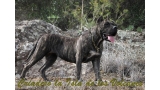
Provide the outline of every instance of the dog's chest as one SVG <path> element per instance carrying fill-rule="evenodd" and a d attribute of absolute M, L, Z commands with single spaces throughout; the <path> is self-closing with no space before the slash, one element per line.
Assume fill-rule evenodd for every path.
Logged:
<path fill-rule="evenodd" d="M 95 51 L 94 47 L 93 46 L 92 42 L 90 42 L 90 41 L 86 39 L 86 41 L 85 39 L 82 43 L 82 53 L 83 55 L 87 55 L 91 49 L 92 50 Z"/>

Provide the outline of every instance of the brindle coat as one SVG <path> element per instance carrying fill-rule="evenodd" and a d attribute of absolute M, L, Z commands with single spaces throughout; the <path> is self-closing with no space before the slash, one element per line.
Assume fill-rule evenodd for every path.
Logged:
<path fill-rule="evenodd" d="M 100 59 L 102 52 L 102 41 L 104 40 L 108 40 L 107 36 L 115 36 L 117 33 L 117 28 L 115 24 L 105 20 L 97 25 L 97 26 L 85 32 L 79 37 L 73 38 L 55 34 L 46 34 L 41 37 L 37 42 L 35 46 L 31 52 L 28 58 L 29 60 L 29 62 L 25 65 L 21 74 L 21 78 L 24 78 L 26 73 L 29 69 L 30 68 L 39 61 L 45 56 L 46 58 L 46 63 L 40 68 L 40 72 L 42 77 L 44 80 L 48 80 L 45 75 L 45 71 L 56 61 L 57 57 L 59 57 L 66 61 L 74 63 L 76 63 L 76 75 L 78 80 L 80 80 L 80 78 L 82 63 L 86 63 L 87 62 L 92 61 L 93 66 L 95 74 L 96 80 L 101 80 L 99 69 L 100 67 Z M 100 51 L 99 49 L 100 47 Z"/>

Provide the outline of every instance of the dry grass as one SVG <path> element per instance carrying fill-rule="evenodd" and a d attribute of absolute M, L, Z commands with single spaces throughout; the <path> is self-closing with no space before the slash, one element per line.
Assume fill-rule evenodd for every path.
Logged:
<path fill-rule="evenodd" d="M 106 47 L 105 52 L 104 50 L 103 54 L 101 62 L 102 61 L 101 67 L 102 65 L 102 71 L 104 71 L 106 73 L 116 73 L 118 77 L 116 78 L 120 78 L 125 80 L 134 81 L 144 81 L 145 77 L 145 60 L 144 54 L 145 54 L 144 50 L 144 46 L 142 45 L 137 45 L 132 43 L 132 46 L 129 42 L 119 41 L 112 44 L 108 43 L 104 43 L 104 44 Z"/>

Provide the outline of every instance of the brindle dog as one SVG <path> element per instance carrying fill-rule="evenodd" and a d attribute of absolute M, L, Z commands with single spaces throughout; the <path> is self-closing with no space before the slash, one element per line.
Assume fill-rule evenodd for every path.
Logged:
<path fill-rule="evenodd" d="M 110 22 L 106 20 L 103 21 L 97 24 L 98 25 L 85 32 L 79 37 L 74 38 L 68 37 L 62 35 L 52 34 L 46 34 L 41 37 L 40 38 L 30 53 L 28 58 L 29 60 L 29 62 L 25 65 L 21 74 L 21 78 L 25 78 L 25 75 L 26 73 L 29 69 L 30 68 L 39 61 L 45 56 L 46 58 L 46 62 L 40 69 L 41 76 L 44 80 L 48 80 L 45 75 L 45 71 L 56 61 L 57 57 L 59 57 L 64 60 L 76 64 L 76 77 L 79 81 L 81 78 L 80 78 L 82 63 L 86 63 L 90 61 L 92 61 L 93 66 L 95 74 L 96 79 L 94 80 L 101 80 L 99 68 L 100 68 L 100 59 L 102 52 L 103 46 L 102 41 L 104 41 L 104 40 L 113 42 L 114 40 L 113 35 L 114 37 L 117 33 L 117 25 L 112 22 Z"/>

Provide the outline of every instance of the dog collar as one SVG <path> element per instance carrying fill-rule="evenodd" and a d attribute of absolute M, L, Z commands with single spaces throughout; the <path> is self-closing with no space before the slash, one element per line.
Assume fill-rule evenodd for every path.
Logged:
<path fill-rule="evenodd" d="M 96 50 L 98 53 L 100 48 L 98 46 L 97 47 L 93 39 L 92 33 L 91 32 L 92 42 L 93 43 L 95 50 L 96 48 Z"/>

